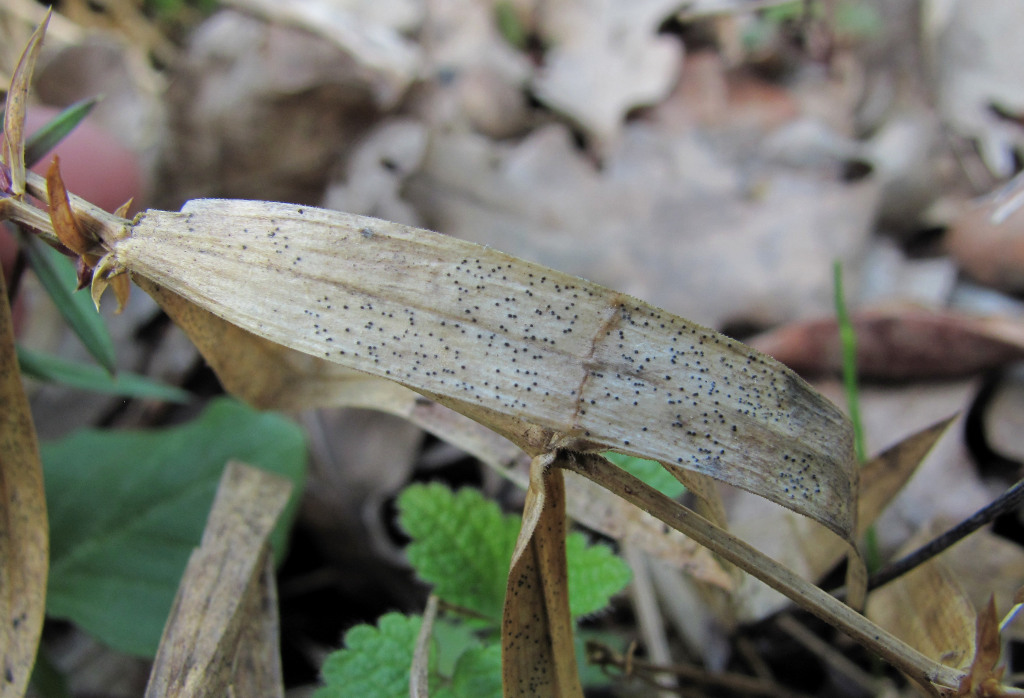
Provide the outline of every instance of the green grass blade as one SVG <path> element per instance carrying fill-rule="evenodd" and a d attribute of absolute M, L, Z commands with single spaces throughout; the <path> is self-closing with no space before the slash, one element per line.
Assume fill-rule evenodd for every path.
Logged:
<path fill-rule="evenodd" d="M 22 245 L 29 262 L 44 288 L 53 300 L 58 310 L 96 361 L 112 375 L 115 370 L 115 354 L 113 342 L 101 317 L 96 310 L 88 294 L 74 294 L 72 290 L 77 285 L 77 275 L 72 262 L 61 254 L 30 235 L 21 235 Z"/>
<path fill-rule="evenodd" d="M 119 372 L 115 377 L 98 366 L 67 361 L 57 357 L 17 346 L 17 354 L 21 370 L 24 375 L 40 381 L 58 383 L 74 388 L 135 398 L 153 399 L 179 403 L 184 403 L 190 401 L 190 394 L 186 391 L 176 387 L 160 383 L 138 374 Z"/>
<path fill-rule="evenodd" d="M 856 334 L 848 313 L 844 294 L 841 262 L 835 261 L 834 266 L 834 295 L 837 321 L 842 353 L 842 373 L 849 414 L 854 430 L 856 457 L 861 464 L 867 462 L 864 435 L 860 411 L 858 386 Z"/>
<path fill-rule="evenodd" d="M 856 332 L 850 319 L 845 300 L 841 263 L 837 260 L 834 264 L 834 296 L 838 328 L 841 346 L 843 379 L 849 414 L 853 426 L 855 451 L 859 462 L 862 466 L 867 460 L 864 431 L 860 411 L 857 364 Z M 872 525 L 865 533 L 864 545 L 865 560 L 869 573 L 873 573 L 881 569 L 881 555 L 876 531 Z"/>
<path fill-rule="evenodd" d="M 67 107 L 27 139 L 25 146 L 25 159 L 27 167 L 37 163 L 75 128 L 91 111 L 98 101 L 96 97 L 76 102 Z"/>

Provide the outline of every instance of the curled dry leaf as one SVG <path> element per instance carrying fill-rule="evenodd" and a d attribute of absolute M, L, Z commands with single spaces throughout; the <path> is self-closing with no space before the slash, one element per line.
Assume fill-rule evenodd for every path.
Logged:
<path fill-rule="evenodd" d="M 969 275 L 986 284 L 1014 293 L 1024 290 L 1024 177 L 1018 177 L 1009 186 L 977 202 L 962 212 L 952 221 L 946 236 L 946 246 L 950 254 Z"/>
<path fill-rule="evenodd" d="M 240 695 L 283 696 L 276 628 L 276 603 L 266 603 L 275 599 L 272 558 L 267 540 L 291 493 L 291 483 L 286 479 L 234 461 L 225 468 L 200 546 L 190 559 L 164 631 L 145 695 L 149 698 L 185 695 Z"/>
<path fill-rule="evenodd" d="M 954 577 L 940 561 L 932 560 L 869 595 L 866 612 L 869 618 L 928 657 L 945 665 L 967 672 L 975 653 L 975 610 Z"/>
<path fill-rule="evenodd" d="M 948 310 L 932 310 L 916 307 L 890 307 L 853 313 L 851 319 L 857 338 L 857 365 L 859 374 L 864 378 L 898 380 L 948 378 L 971 375 L 1024 357 L 1024 325 L 1012 319 L 1003 317 L 979 317 Z M 791 325 L 757 336 L 750 341 L 751 346 L 770 355 L 802 375 L 836 374 L 841 370 L 842 360 L 837 327 L 835 319 L 823 319 Z"/>
<path fill-rule="evenodd" d="M 30 38 L 15 69 L 7 94 L 4 115 L 2 142 L 2 158 L 10 169 L 10 193 L 18 198 L 25 192 L 26 171 L 24 155 L 25 143 L 25 114 L 27 106 L 27 96 L 35 66 L 52 10 L 48 10 L 40 24 Z"/>
<path fill-rule="evenodd" d="M 851 429 L 839 411 L 789 370 L 743 345 L 623 294 L 477 245 L 385 221 L 293 205 L 201 199 L 188 203 L 181 213 L 148 211 L 128 228 L 108 231 L 114 264 L 169 289 L 237 325 L 276 343 L 403 384 L 500 432 L 533 456 L 560 448 L 584 451 L 614 450 L 702 473 L 757 493 L 817 520 L 849 540 L 854 524 L 854 480 Z"/>
<path fill-rule="evenodd" d="M 528 698 L 539 695 L 567 698 L 583 696 L 576 665 L 573 625 L 568 599 L 568 574 L 565 551 L 566 521 L 564 480 L 558 454 L 544 454 L 533 459 L 530 468 L 530 482 L 524 507 L 523 522 L 511 561 L 502 622 L 502 663 L 504 694 L 507 698 Z"/>
<path fill-rule="evenodd" d="M 360 407 L 387 412 L 405 418 L 438 437 L 459 447 L 525 488 L 528 484 L 528 458 L 524 458 L 521 450 L 489 429 L 402 386 L 271 342 L 233 325 L 176 294 L 139 276 L 136 281 L 170 316 L 188 334 L 229 393 L 263 409 L 299 410 L 320 407 Z M 578 522 L 615 539 L 624 540 L 710 584 L 729 589 L 733 583 L 714 556 L 699 545 L 603 489 L 570 473 L 573 483 L 567 492 L 569 514 Z"/>
<path fill-rule="evenodd" d="M 10 308 L 4 297 L 0 302 L 0 406 L 0 513 L 0 652 L 0 698 L 23 697 L 27 688 L 42 629 L 49 555 L 47 514 L 38 444 L 28 402 L 23 390 L 16 354 Z M 0 288 L 7 287 L 0 272 Z"/>
<path fill-rule="evenodd" d="M 847 548 L 842 541 L 822 528 L 785 510 L 760 506 L 745 496 L 734 507 L 741 519 L 733 524 L 731 532 L 811 581 L 819 581 L 840 562 Z M 860 470 L 857 537 L 861 537 L 912 477 L 940 437 L 945 433 L 954 419 L 948 418 L 910 435 L 871 459 Z M 787 603 L 783 596 L 764 586 L 746 580 L 733 597 L 739 622 L 758 622 Z"/>

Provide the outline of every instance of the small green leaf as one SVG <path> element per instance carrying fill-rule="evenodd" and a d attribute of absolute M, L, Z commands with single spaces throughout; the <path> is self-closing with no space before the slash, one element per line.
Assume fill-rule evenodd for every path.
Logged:
<path fill-rule="evenodd" d="M 399 522 L 414 541 L 407 547 L 408 558 L 420 577 L 434 586 L 434 593 L 447 602 L 473 610 L 497 622 L 501 616 L 510 560 L 521 523 L 519 517 L 502 514 L 497 505 L 487 499 L 477 490 L 466 488 L 454 493 L 444 485 L 434 484 L 409 486 L 398 497 Z M 609 598 L 627 584 L 630 577 L 627 565 L 605 545 L 588 545 L 585 535 L 577 532 L 569 535 L 566 542 L 569 579 L 570 608 L 574 617 L 596 612 L 608 604 Z"/>
<path fill-rule="evenodd" d="M 377 698 L 406 698 L 409 694 L 409 675 L 418 632 L 422 621 L 421 616 L 407 616 L 397 613 L 388 613 L 380 618 L 376 627 L 365 624 L 353 627 L 344 636 L 344 648 L 329 655 L 323 664 L 321 672 L 324 685 L 315 692 L 314 698 L 340 698 L 344 696 L 373 696 Z"/>
<path fill-rule="evenodd" d="M 406 548 L 409 559 L 420 577 L 434 586 L 434 593 L 446 601 L 472 610 L 498 622 L 501 618 L 509 566 L 520 524 L 517 516 L 503 515 L 495 503 L 485 499 L 479 491 L 467 488 L 454 493 L 445 486 L 436 484 L 414 485 L 405 489 L 398 498 L 399 522 L 414 541 Z"/>
<path fill-rule="evenodd" d="M 91 111 L 98 101 L 98 98 L 91 98 L 72 103 L 28 138 L 25 145 L 25 165 L 30 167 L 38 162 L 77 126 Z"/>
<path fill-rule="evenodd" d="M 237 459 L 289 477 L 295 484 L 295 493 L 271 540 L 280 556 L 302 487 L 306 455 L 303 433 L 295 424 L 278 415 L 258 412 L 233 400 L 215 400 L 199 417 L 184 426 L 148 431 L 84 430 L 41 447 L 51 531 L 51 559 L 46 611 L 52 616 L 69 619 L 111 647 L 134 655 L 153 656 L 186 563 L 200 538 L 222 470 L 229 459 Z"/>
<path fill-rule="evenodd" d="M 120 372 L 115 376 L 111 376 L 108 372 L 97 366 L 67 361 L 57 357 L 17 346 L 18 359 L 22 374 L 39 381 L 60 383 L 70 387 L 97 392 L 140 398 L 144 398 L 183 403 L 190 401 L 190 394 L 182 389 L 154 381 L 142 375 L 124 372 Z"/>
<path fill-rule="evenodd" d="M 673 498 L 680 496 L 685 491 L 685 487 L 660 464 L 655 461 L 647 460 L 612 452 L 602 454 L 613 463 L 667 496 Z"/>
<path fill-rule="evenodd" d="M 502 698 L 501 669 L 501 646 L 497 642 L 488 646 L 472 648 L 463 653 L 456 664 L 449 691 L 439 692 L 439 696 L 449 695 L 453 698 Z"/>
<path fill-rule="evenodd" d="M 608 605 L 611 597 L 622 590 L 629 583 L 631 575 L 628 565 L 607 546 L 602 544 L 589 544 L 583 533 L 573 532 L 566 537 L 566 551 L 569 574 L 568 584 L 571 615 L 575 618 L 600 611 Z"/>
<path fill-rule="evenodd" d="M 58 310 L 78 336 L 86 348 L 99 364 L 113 374 L 115 369 L 115 353 L 113 343 L 101 316 L 97 312 L 89 295 L 72 293 L 77 285 L 77 276 L 73 263 L 63 255 L 37 240 L 33 235 L 21 235 L 22 244 L 28 260 L 42 285 L 54 302 Z"/>

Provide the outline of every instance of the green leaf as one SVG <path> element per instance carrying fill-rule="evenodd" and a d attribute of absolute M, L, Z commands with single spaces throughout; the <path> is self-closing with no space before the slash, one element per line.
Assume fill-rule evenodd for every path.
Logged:
<path fill-rule="evenodd" d="M 37 163 L 78 125 L 91 111 L 98 101 L 98 98 L 91 98 L 72 103 L 28 138 L 25 145 L 25 158 L 26 166 L 31 166 Z"/>
<path fill-rule="evenodd" d="M 419 616 L 407 616 L 397 613 L 388 613 L 380 618 L 376 627 L 365 624 L 353 627 L 344 636 L 344 648 L 329 655 L 323 664 L 321 672 L 324 685 L 315 692 L 314 698 L 340 698 L 344 696 L 373 696 L 377 698 L 406 698 L 409 694 L 409 676 L 416 640 L 423 619 Z"/>
<path fill-rule="evenodd" d="M 399 523 L 414 541 L 407 548 L 408 557 L 420 577 L 434 586 L 434 593 L 450 603 L 467 608 L 499 622 L 501 618 L 509 566 L 520 524 L 518 517 L 502 514 L 496 504 L 484 498 L 479 491 L 467 488 L 454 493 L 446 487 L 437 483 L 426 485 L 414 485 L 405 489 L 398 497 Z"/>
<path fill-rule="evenodd" d="M 667 496 L 673 498 L 680 496 L 685 491 L 685 487 L 669 472 L 658 462 L 612 452 L 602 454 L 613 463 Z"/>
<path fill-rule="evenodd" d="M 181 403 L 189 402 L 191 396 L 188 392 L 176 387 L 160 383 L 138 374 L 120 372 L 115 376 L 111 376 L 108 372 L 97 366 L 66 361 L 57 357 L 18 346 L 17 355 L 22 374 L 40 381 L 60 383 L 70 387 L 97 392 L 140 398 L 146 398 Z"/>
<path fill-rule="evenodd" d="M 502 698 L 501 669 L 501 646 L 497 642 L 488 646 L 472 648 L 463 653 L 456 665 L 448 691 L 439 692 L 439 696 L 449 695 L 453 698 Z"/>
<path fill-rule="evenodd" d="M 447 602 L 473 610 L 491 619 L 496 625 L 501 617 L 510 559 L 521 523 L 519 517 L 502 514 L 497 505 L 487 499 L 477 490 L 466 488 L 454 493 L 444 485 L 414 485 L 405 489 L 398 497 L 399 522 L 414 541 L 407 547 L 408 558 L 420 577 L 434 586 L 434 593 Z M 578 532 L 568 535 L 566 543 L 569 578 L 570 607 L 574 617 L 596 612 L 608 604 L 609 598 L 623 588 L 630 579 L 628 566 L 605 545 L 589 545 L 584 535 Z"/>
<path fill-rule="evenodd" d="M 608 605 L 611 597 L 622 590 L 629 583 L 631 575 L 628 565 L 607 546 L 602 544 L 589 544 L 583 533 L 573 532 L 566 537 L 566 552 L 569 578 L 568 583 L 571 615 L 575 618 L 600 611 Z"/>
<path fill-rule="evenodd" d="M 112 374 L 115 369 L 115 353 L 112 340 L 101 317 L 96 310 L 89 294 L 74 294 L 73 290 L 77 285 L 77 275 L 73 263 L 63 255 L 41 242 L 31 235 L 21 235 L 22 245 L 29 262 L 44 288 L 53 300 L 58 310 L 97 362 Z"/>
<path fill-rule="evenodd" d="M 228 459 L 237 459 L 289 477 L 297 485 L 292 499 L 271 541 L 280 556 L 302 487 L 306 456 L 303 434 L 297 426 L 277 414 L 260 413 L 237 402 L 225 399 L 215 401 L 197 418 L 184 426 L 148 431 L 82 430 L 60 441 L 41 445 L 51 532 L 51 563 L 46 608 L 50 615 L 71 620 L 111 647 L 134 655 L 153 656 L 180 579 L 192 549 L 198 545 L 221 473 Z"/>

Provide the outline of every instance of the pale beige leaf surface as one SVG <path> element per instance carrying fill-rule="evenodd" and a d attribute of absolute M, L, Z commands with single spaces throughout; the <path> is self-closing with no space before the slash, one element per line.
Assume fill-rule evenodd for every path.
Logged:
<path fill-rule="evenodd" d="M 283 478 L 234 461 L 226 465 L 199 548 L 191 555 L 163 634 L 145 695 L 149 698 L 164 696 L 225 696 L 231 689 L 238 695 L 283 696 L 277 638 L 276 599 L 271 558 L 267 539 L 289 496 L 292 484 Z"/>
<path fill-rule="evenodd" d="M 738 501 L 733 500 L 734 510 L 740 518 L 731 529 L 736 535 L 810 580 L 817 582 L 840 561 L 846 550 L 844 542 L 828 531 L 808 520 L 776 507 L 765 507 L 751 497 L 745 496 Z M 861 537 L 914 474 L 933 446 L 949 427 L 951 420 L 947 419 L 910 435 L 871 459 L 860 470 L 857 536 Z M 756 622 L 786 605 L 787 600 L 775 591 L 748 578 L 739 587 L 733 598 L 738 618 L 742 622 Z"/>
<path fill-rule="evenodd" d="M 9 306 L 5 298 L 0 304 L 0 406 L 0 500 L 0 672 L 0 697 L 15 698 L 25 695 L 42 630 L 49 555 L 47 514 L 42 472 L 36 434 L 29 405 L 23 389 L 14 343 L 14 330 Z M 0 287 L 7 286 L 0 272 Z"/>
<path fill-rule="evenodd" d="M 191 338 L 228 392 L 260 408 L 292 410 L 320 407 L 359 407 L 382 411 L 402 417 L 472 455 L 525 488 L 528 483 L 528 459 L 519 448 L 491 430 L 400 385 L 274 343 L 231 324 L 142 276 L 134 279 Z M 610 537 L 627 541 L 703 581 L 728 589 L 733 583 L 716 559 L 704 548 L 608 492 L 582 478 L 569 474 L 574 483 L 567 491 L 568 509 L 573 519 Z"/>
<path fill-rule="evenodd" d="M 553 46 L 546 58 L 544 67 L 532 84 L 539 99 L 554 109 L 563 112 L 579 123 L 600 142 L 607 142 L 615 136 L 627 111 L 632 107 L 656 102 L 668 94 L 681 67 L 683 47 L 676 39 L 658 33 L 658 27 L 673 11 L 688 3 L 677 0 L 645 0 L 624 4 L 609 0 L 556 0 L 541 4 L 540 31 Z"/>
<path fill-rule="evenodd" d="M 498 430 L 533 455 L 560 447 L 581 450 L 611 449 L 699 472 L 755 492 L 817 520 L 847 538 L 854 527 L 851 430 L 840 412 L 789 370 L 741 344 L 624 295 L 477 245 L 379 220 L 299 206 L 258 202 L 203 200 L 190 202 L 181 213 L 148 210 L 121 239 L 113 240 L 115 262 L 170 289 L 244 329 L 294 349 L 402 383 Z"/>
<path fill-rule="evenodd" d="M 866 611 L 868 618 L 914 647 L 925 655 L 948 666 L 963 670 L 968 669 L 974 655 L 976 614 L 973 606 L 952 574 L 939 560 L 932 560 L 869 595 Z"/>

